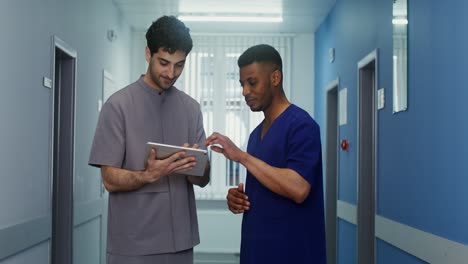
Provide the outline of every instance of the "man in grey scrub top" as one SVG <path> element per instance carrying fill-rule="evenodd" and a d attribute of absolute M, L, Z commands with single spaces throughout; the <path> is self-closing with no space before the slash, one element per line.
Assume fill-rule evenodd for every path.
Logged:
<path fill-rule="evenodd" d="M 182 151 L 164 159 L 158 161 L 156 150 L 152 150 L 148 159 L 146 143 L 150 141 L 174 145 L 195 147 L 204 146 L 205 136 L 200 105 L 192 98 L 173 86 L 183 70 L 186 58 L 192 48 L 192 41 L 188 28 L 174 16 L 165 16 L 160 18 L 151 25 L 146 34 L 147 43 L 146 52 L 146 59 L 149 65 L 146 73 L 135 82 L 113 94 L 103 106 L 99 118 L 90 155 L 89 164 L 100 168 L 104 184 L 109 193 L 107 252 L 107 264 L 116 264 L 193 263 L 193 247 L 199 243 L 199 236 L 193 185 L 204 187 L 209 181 L 209 165 L 205 170 L 204 176 L 186 176 L 183 172 L 193 167 L 196 162 L 193 157 L 182 158 Z"/>

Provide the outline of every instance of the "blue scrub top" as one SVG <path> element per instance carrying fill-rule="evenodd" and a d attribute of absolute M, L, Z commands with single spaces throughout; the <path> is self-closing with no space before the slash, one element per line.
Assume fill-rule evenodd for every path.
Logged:
<path fill-rule="evenodd" d="M 324 211 L 322 173 L 321 143 L 319 127 L 307 112 L 294 105 L 290 105 L 272 124 L 261 140 L 262 123 L 250 134 L 247 152 L 274 167 L 291 169 L 297 172 L 311 184 L 311 191 L 305 201 L 301 204 L 297 204 L 293 201 L 274 193 L 261 184 L 251 173 L 247 171 L 246 187 L 245 191 L 251 203 L 250 210 L 244 213 L 242 225 L 241 256 L 241 264 L 276 263 L 292 263 L 297 264 L 326 263 Z"/>

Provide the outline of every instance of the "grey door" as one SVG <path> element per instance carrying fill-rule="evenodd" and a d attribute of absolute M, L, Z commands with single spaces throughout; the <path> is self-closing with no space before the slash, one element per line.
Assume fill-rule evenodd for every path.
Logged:
<path fill-rule="evenodd" d="M 338 172 L 338 81 L 333 81 L 327 88 L 327 89 L 326 136 L 325 184 L 326 185 L 325 198 L 326 210 L 325 214 L 326 218 L 326 232 L 327 254 L 327 264 L 336 264 L 337 246 L 337 190 L 338 178 L 337 180 Z"/>
<path fill-rule="evenodd" d="M 53 264 L 72 263 L 73 217 L 73 202 L 74 156 L 75 105 L 76 52 L 70 48 L 58 38 L 54 38 L 54 74 L 53 97 L 53 147 L 52 158 L 53 162 L 52 195 L 52 236 L 51 259 Z"/>
<path fill-rule="evenodd" d="M 358 165 L 358 196 L 357 219 L 358 229 L 357 233 L 358 247 L 358 263 L 363 264 L 370 264 L 375 263 L 375 191 L 376 165 L 376 96 L 377 78 L 376 74 L 377 62 L 377 49 L 361 60 L 358 64 Z"/>

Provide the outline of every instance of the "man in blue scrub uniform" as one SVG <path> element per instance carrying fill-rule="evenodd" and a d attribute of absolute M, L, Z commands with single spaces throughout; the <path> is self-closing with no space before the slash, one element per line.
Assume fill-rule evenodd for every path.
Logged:
<path fill-rule="evenodd" d="M 205 135 L 200 105 L 192 98 L 174 86 L 184 67 L 187 56 L 193 47 L 189 31 L 182 22 L 172 16 L 164 16 L 155 21 L 147 31 L 146 59 L 148 63 L 148 71 L 135 82 L 113 94 L 102 107 L 96 130 L 88 164 L 101 168 L 101 174 L 104 185 L 109 192 L 107 247 L 107 264 L 193 264 L 193 247 L 199 243 L 199 234 L 193 185 L 205 186 L 209 181 L 209 166 L 206 167 L 204 176 L 183 175 L 185 171 L 193 167 L 196 162 L 193 157 L 183 157 L 183 151 L 164 159 L 156 159 L 158 153 L 153 149 L 148 157 L 146 145 L 148 141 L 176 145 L 197 147 L 205 144 Z"/>
<path fill-rule="evenodd" d="M 207 138 L 206 145 L 210 145 L 213 150 L 223 154 L 228 159 L 242 164 L 247 170 L 245 193 L 242 182 L 237 188 L 231 188 L 226 196 L 229 210 L 236 214 L 243 213 L 240 264 L 276 263 L 311 264 L 326 264 L 326 259 L 321 147 L 319 127 L 309 114 L 297 106 L 289 102 L 284 93 L 282 85 L 282 61 L 278 52 L 271 46 L 262 44 L 247 49 L 238 60 L 240 71 L 240 82 L 244 99 L 252 111 L 263 111 L 265 118 L 250 135 L 247 152 L 242 151 L 227 137 L 216 132 Z"/>

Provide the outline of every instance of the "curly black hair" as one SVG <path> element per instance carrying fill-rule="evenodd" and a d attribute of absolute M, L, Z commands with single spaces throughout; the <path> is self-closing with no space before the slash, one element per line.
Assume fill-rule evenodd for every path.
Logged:
<path fill-rule="evenodd" d="M 146 33 L 147 45 L 152 55 L 158 52 L 159 48 L 163 48 L 163 50 L 169 52 L 171 55 L 177 51 L 183 51 L 187 55 L 189 54 L 193 46 L 193 43 L 189 32 L 191 31 L 187 28 L 183 22 L 173 16 L 163 16 L 153 22 Z"/>

